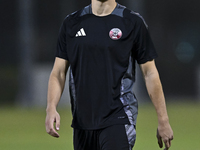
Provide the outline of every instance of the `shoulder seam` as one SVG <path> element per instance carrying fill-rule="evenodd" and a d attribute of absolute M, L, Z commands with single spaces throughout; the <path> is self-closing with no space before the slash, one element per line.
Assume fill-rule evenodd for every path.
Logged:
<path fill-rule="evenodd" d="M 131 18 L 128 18 L 132 16 L 132 17 L 135 16 L 142 20 L 141 20 L 144 24 L 146 26 L 146 28 L 148 28 L 148 26 L 145 20 L 144 19 L 140 14 L 134 11 L 126 8 L 126 12 L 128 16 L 125 17 L 126 18 L 132 22 L 134 21 Z M 129 15 L 130 15 L 130 16 Z M 129 16 L 129 17 L 128 16 Z"/>
<path fill-rule="evenodd" d="M 141 19 L 142 19 L 143 22 L 148 29 L 148 26 L 145 20 L 140 14 L 136 12 L 131 10 L 131 12 L 130 13 L 137 16 Z"/>

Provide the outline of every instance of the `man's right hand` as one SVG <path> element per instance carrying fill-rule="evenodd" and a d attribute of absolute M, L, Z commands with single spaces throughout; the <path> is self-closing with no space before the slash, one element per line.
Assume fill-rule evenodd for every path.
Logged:
<path fill-rule="evenodd" d="M 47 109 L 46 114 L 46 122 L 45 120 L 46 131 L 47 133 L 54 137 L 57 137 L 58 139 L 59 135 L 57 131 L 59 130 L 60 124 L 60 116 L 58 112 L 54 109 Z M 55 123 L 55 128 L 54 125 L 54 121 Z"/>

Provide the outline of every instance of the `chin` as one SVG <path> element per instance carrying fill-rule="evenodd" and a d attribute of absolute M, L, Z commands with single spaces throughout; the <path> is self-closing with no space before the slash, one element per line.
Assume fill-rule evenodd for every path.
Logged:
<path fill-rule="evenodd" d="M 98 0 L 96 1 L 105 2 L 109 0 L 107 0 Z"/>

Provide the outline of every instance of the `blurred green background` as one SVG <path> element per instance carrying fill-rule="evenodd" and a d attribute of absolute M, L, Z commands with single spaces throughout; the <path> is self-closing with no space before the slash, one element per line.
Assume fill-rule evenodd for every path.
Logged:
<path fill-rule="evenodd" d="M 57 149 L 62 150 L 73 150 L 72 141 L 72 128 L 70 127 L 71 121 L 71 114 L 70 109 L 59 107 L 58 111 L 61 117 L 61 124 L 59 133 L 61 137 L 57 138 L 54 138 L 48 135 L 45 131 L 45 109 L 33 108 L 29 109 L 25 108 L 4 108 L 0 110 L 0 116 L 1 120 L 0 129 L 1 136 L 0 137 L 0 149 L 5 150 L 45 150 L 43 149 L 53 150 Z M 174 140 L 172 141 L 172 145 L 171 150 L 200 150 L 200 145 L 199 141 L 200 137 L 200 129 L 199 131 L 200 123 L 199 117 L 200 111 L 200 104 L 193 104 L 185 102 L 181 103 L 171 103 L 167 104 L 170 121 L 172 127 L 174 131 Z M 158 150 L 160 149 L 157 144 L 156 135 L 157 120 L 154 108 L 151 104 L 142 104 L 139 107 L 139 112 L 137 126 L 137 138 L 134 150 L 142 150 L 146 149 L 151 150 Z"/>
<path fill-rule="evenodd" d="M 46 1 L 38 0 L 0 0 L 0 121 L 0 150 L 42 150 L 47 149 L 72 150 L 72 130 L 70 126 L 71 122 L 71 114 L 69 102 L 68 81 L 66 84 L 65 90 L 57 110 L 61 113 L 61 119 L 60 138 L 56 139 L 48 135 L 45 130 L 45 113 L 48 79 L 53 65 L 58 33 L 61 24 L 66 15 L 75 11 L 89 4 L 91 0 L 50 0 Z M 200 116 L 199 118 L 200 110 L 200 43 L 200 8 L 200 1 L 194 0 L 187 1 L 173 0 L 164 1 L 152 0 L 118 0 L 116 1 L 141 14 L 147 22 L 150 34 L 157 50 L 159 56 L 156 60 L 156 64 L 159 71 L 167 103 L 170 122 L 174 131 L 174 139 L 172 143 L 172 150 L 200 150 Z M 136 83 L 134 89 L 139 102 L 139 113 L 137 125 L 137 140 L 134 150 L 154 150 L 159 149 L 156 140 L 156 133 L 157 121 L 155 111 L 148 97 L 141 74 L 137 66 Z"/>

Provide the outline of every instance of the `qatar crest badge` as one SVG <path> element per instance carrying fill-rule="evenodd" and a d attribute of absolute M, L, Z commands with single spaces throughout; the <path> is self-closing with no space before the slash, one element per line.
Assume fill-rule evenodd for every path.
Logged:
<path fill-rule="evenodd" d="M 119 40 L 122 36 L 122 31 L 118 28 L 112 28 L 114 29 L 110 30 L 109 35 L 112 40 Z"/>

